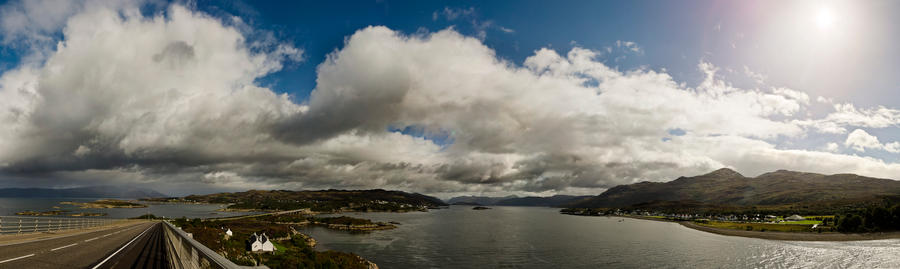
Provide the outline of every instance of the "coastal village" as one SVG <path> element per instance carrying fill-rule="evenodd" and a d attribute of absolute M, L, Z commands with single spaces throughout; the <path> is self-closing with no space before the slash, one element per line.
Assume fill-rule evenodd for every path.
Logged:
<path fill-rule="evenodd" d="M 564 214 L 586 216 L 615 216 L 662 221 L 687 222 L 706 227 L 732 229 L 752 231 L 813 232 L 835 232 L 838 216 L 801 216 L 796 214 L 776 216 L 768 214 L 731 214 L 669 213 L 658 211 L 612 209 L 605 211 L 593 209 L 572 209 L 560 211 Z"/>

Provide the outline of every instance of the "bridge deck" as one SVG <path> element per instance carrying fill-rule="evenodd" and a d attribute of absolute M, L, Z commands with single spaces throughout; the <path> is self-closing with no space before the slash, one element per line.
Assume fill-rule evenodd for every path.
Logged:
<path fill-rule="evenodd" d="M 114 263 L 116 268 L 131 268 L 136 261 L 140 263 L 134 268 L 143 268 L 143 264 L 147 264 L 151 268 L 164 268 L 167 264 L 160 267 L 153 267 L 161 262 L 165 262 L 165 252 L 161 255 L 151 249 L 157 249 L 163 246 L 160 242 L 162 230 L 161 224 L 157 222 L 144 222 L 140 223 L 108 229 L 52 238 L 46 238 L 36 241 L 11 244 L 0 246 L 0 268 L 91 268 L 106 259 L 102 267 L 111 269 Z M 140 253 L 145 247 L 148 253 Z M 135 251 L 143 255 L 134 255 Z"/>

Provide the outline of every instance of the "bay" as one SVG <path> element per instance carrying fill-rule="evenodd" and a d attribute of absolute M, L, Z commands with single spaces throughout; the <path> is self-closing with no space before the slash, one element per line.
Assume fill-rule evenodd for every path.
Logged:
<path fill-rule="evenodd" d="M 397 229 L 362 233 L 351 233 L 312 226 L 302 230 L 319 241 L 318 249 L 351 252 L 362 256 L 378 264 L 380 268 L 817 268 L 900 268 L 900 240 L 851 241 L 847 242 L 812 242 L 778 241 L 718 235 L 690 229 L 675 223 L 612 217 L 593 217 L 562 215 L 554 208 L 518 207 L 495 207 L 489 210 L 472 210 L 470 206 L 452 206 L 448 209 L 409 213 L 347 213 L 343 215 L 380 221 L 396 221 L 401 223 Z"/>

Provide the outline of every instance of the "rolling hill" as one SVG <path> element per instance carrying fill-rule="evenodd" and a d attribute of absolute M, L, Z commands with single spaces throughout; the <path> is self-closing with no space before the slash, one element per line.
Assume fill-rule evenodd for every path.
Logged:
<path fill-rule="evenodd" d="M 895 198 L 900 196 L 900 181 L 886 179 L 866 177 L 853 174 L 841 174 L 829 175 L 781 170 L 760 175 L 756 177 L 746 177 L 728 168 L 723 168 L 707 174 L 691 177 L 681 177 L 669 182 L 643 182 L 627 185 L 616 186 L 597 196 L 580 202 L 572 203 L 566 206 L 580 208 L 592 208 L 660 205 L 664 204 L 671 206 L 675 202 L 696 206 L 706 205 L 747 207 L 752 206 L 804 205 L 811 206 L 836 206 L 880 201 L 886 198 Z"/>
<path fill-rule="evenodd" d="M 261 210 L 287 210 L 307 208 L 319 212 L 344 211 L 412 211 L 448 205 L 439 199 L 429 196 L 416 193 L 376 189 L 374 190 L 329 190 L 307 191 L 273 190 L 269 191 L 263 190 L 251 190 L 243 192 L 209 194 L 205 195 L 192 195 L 182 198 L 189 202 L 223 203 L 233 204 L 228 207 L 234 209 Z"/>

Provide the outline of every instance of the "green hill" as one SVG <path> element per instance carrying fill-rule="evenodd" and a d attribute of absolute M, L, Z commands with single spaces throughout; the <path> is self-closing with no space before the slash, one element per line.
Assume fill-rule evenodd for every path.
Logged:
<path fill-rule="evenodd" d="M 190 202 L 219 203 L 230 203 L 229 209 L 264 210 L 288 210 L 309 208 L 313 211 L 322 212 L 345 211 L 410 211 L 425 210 L 431 207 L 445 206 L 447 204 L 436 198 L 416 193 L 408 193 L 400 191 L 377 190 L 329 190 L 307 191 L 272 190 L 273 191 L 253 190 L 243 192 L 210 194 L 206 195 L 191 195 L 181 199 Z"/>
<path fill-rule="evenodd" d="M 755 207 L 776 208 L 780 206 L 801 206 L 805 208 L 833 209 L 847 206 L 881 202 L 887 199 L 896 200 L 900 195 L 900 181 L 867 177 L 851 174 L 842 174 L 828 175 L 781 170 L 760 175 L 756 177 L 746 177 L 730 169 L 724 168 L 706 174 L 693 177 L 682 177 L 666 183 L 646 182 L 616 186 L 595 197 L 567 205 L 575 208 L 652 207 L 672 207 L 682 204 L 691 207 Z"/>

